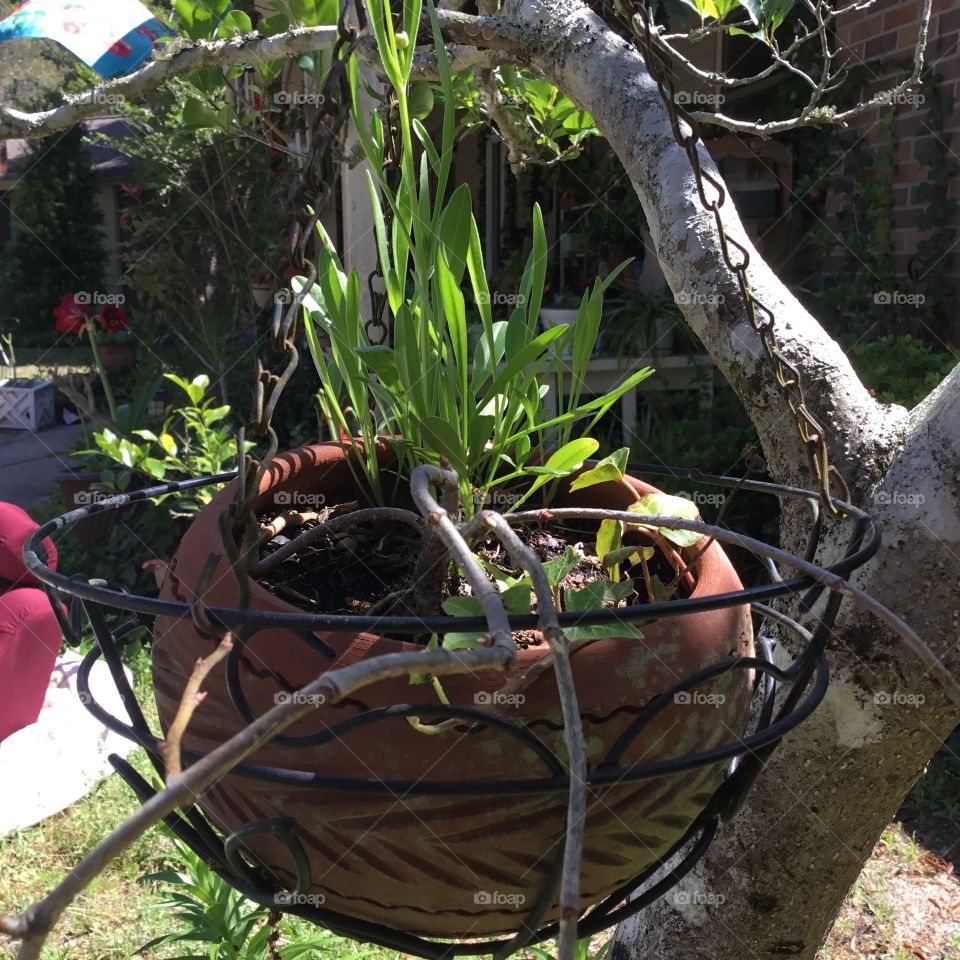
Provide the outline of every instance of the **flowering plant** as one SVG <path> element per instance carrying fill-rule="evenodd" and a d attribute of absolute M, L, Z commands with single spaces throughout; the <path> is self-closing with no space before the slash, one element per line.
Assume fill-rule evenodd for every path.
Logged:
<path fill-rule="evenodd" d="M 58 331 L 80 337 L 86 332 L 93 357 L 94 364 L 104 389 L 104 394 L 112 420 L 117 421 L 117 408 L 110 382 L 102 362 L 99 345 L 105 337 L 97 330 L 98 325 L 107 337 L 113 337 L 127 328 L 127 314 L 124 308 L 111 303 L 105 304 L 95 318 L 90 303 L 78 301 L 76 294 L 66 293 L 58 306 L 54 308 L 55 326 Z"/>

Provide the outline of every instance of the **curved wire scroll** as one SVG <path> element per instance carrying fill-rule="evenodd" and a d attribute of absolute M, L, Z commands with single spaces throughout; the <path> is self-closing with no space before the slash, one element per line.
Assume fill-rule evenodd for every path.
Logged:
<path fill-rule="evenodd" d="M 828 583 L 862 566 L 880 546 L 876 525 L 867 514 L 848 504 L 840 504 L 853 526 L 844 556 L 817 577 L 805 572 L 784 578 L 771 560 L 766 563 L 767 582 L 720 595 L 560 615 L 561 624 L 591 625 L 616 617 L 641 621 L 749 604 L 760 622 L 758 656 L 730 658 L 696 671 L 649 701 L 588 775 L 588 787 L 652 779 L 725 761 L 728 773 L 707 806 L 666 854 L 602 902 L 585 909 L 577 928 L 586 937 L 635 913 L 679 882 L 704 854 L 721 822 L 735 815 L 769 755 L 783 736 L 809 716 L 825 695 L 829 674 L 823 652 L 842 598 Z M 553 902 L 563 853 L 562 841 L 539 895 L 511 938 L 457 943 L 433 940 L 355 918 L 310 902 L 310 867 L 291 818 L 255 821 L 222 838 L 196 806 L 166 817 L 167 826 L 230 884 L 255 902 L 310 919 L 336 933 L 435 960 L 492 953 L 496 959 L 556 934 L 557 924 L 543 921 Z M 78 672 L 78 691 L 88 710 L 108 728 L 143 747 L 159 773 L 163 770 L 158 738 L 151 730 L 122 668 L 121 645 L 139 628 L 151 629 L 155 616 L 190 618 L 190 604 L 131 595 L 53 571 L 47 565 L 42 539 L 94 513 L 119 508 L 164 494 L 231 479 L 232 473 L 163 485 L 82 507 L 48 522 L 33 534 L 23 550 L 27 567 L 42 581 L 69 641 L 79 639 L 79 613 L 83 610 L 97 639 Z M 457 719 L 499 729 L 538 756 L 543 770 L 534 777 L 463 781 L 357 778 L 328 772 L 288 769 L 245 761 L 232 768 L 232 775 L 263 781 L 360 794 L 441 796 L 563 793 L 570 787 L 561 758 L 529 729 L 511 719 L 475 708 L 441 704 L 398 704 L 366 710 L 315 734 L 275 738 L 284 747 L 314 747 L 366 726 L 415 715 L 423 719 Z M 749 732 L 721 746 L 655 762 L 623 764 L 622 758 L 650 722 L 681 694 L 737 669 L 753 671 L 757 681 L 754 717 Z M 284 628 L 329 657 L 312 631 L 376 629 L 396 633 L 465 631 L 485 628 L 485 620 L 475 617 L 362 617 L 292 613 L 269 614 L 239 609 L 203 608 L 202 615 L 239 639 L 227 665 L 228 691 L 239 717 L 247 722 L 255 717 L 236 678 L 236 660 L 245 641 L 262 628 Z M 631 465 L 631 473 L 658 474 L 808 501 L 814 511 L 814 537 L 820 528 L 816 493 L 798 488 L 648 465 Z M 263 832 L 275 835 L 287 849 L 296 879 L 294 891 L 281 890 L 279 881 L 243 856 L 244 839 Z M 93 664 L 104 659 L 129 715 L 129 723 L 111 715 L 92 696 L 89 679 Z M 789 667 L 776 666 L 763 625 L 769 623 L 799 639 L 801 652 Z M 825 589 L 830 591 L 812 631 L 765 601 L 778 597 L 797 596 L 801 612 L 810 612 Z M 143 802 L 155 789 L 126 762 L 114 756 L 110 761 Z M 535 627 L 536 617 L 510 616 L 512 629 Z M 107 611 L 125 611 L 134 615 L 115 627 L 109 623 Z M 188 764 L 203 755 L 185 748 L 182 753 Z M 72 598 L 69 614 L 60 607 L 64 596 Z"/>

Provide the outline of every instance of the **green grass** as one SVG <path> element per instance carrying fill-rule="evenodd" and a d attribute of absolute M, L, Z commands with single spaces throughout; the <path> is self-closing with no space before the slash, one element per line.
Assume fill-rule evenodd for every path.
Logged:
<path fill-rule="evenodd" d="M 131 957 L 140 946 L 178 928 L 169 899 L 185 890 L 179 883 L 146 881 L 147 874 L 186 871 L 188 862 L 164 831 L 154 829 L 141 838 L 78 899 L 61 920 L 42 955 L 44 960 L 116 960 Z M 69 869 L 136 808 L 135 797 L 119 777 L 112 775 L 82 801 L 37 826 L 0 839 L 0 910 L 5 913 L 21 911 L 60 881 Z M 926 851 L 901 830 L 893 827 L 884 834 L 881 859 L 870 862 L 852 892 L 820 960 L 874 959 L 905 960 L 916 957 L 897 938 L 897 917 L 903 908 L 889 882 L 896 873 L 921 873 Z M 950 754 L 937 758 L 912 794 L 912 804 L 960 822 L 960 764 Z M 395 960 L 398 954 L 320 932 L 315 926 L 296 918 L 284 918 L 279 946 L 318 938 L 316 950 L 308 955 L 332 960 Z M 149 656 L 141 650 L 128 658 L 135 675 L 136 692 L 152 726 L 158 726 L 149 681 Z M 207 956 L 209 944 L 166 944 L 142 954 L 149 960 L 188 955 Z M 960 933 L 942 945 L 942 960 L 960 960 Z M 130 758 L 134 768 L 150 780 L 154 771 L 141 749 Z M 219 902 L 231 895 L 219 880 L 207 878 L 213 885 L 212 899 Z M 0 956 L 14 956 L 11 944 L 0 944 Z M 221 955 L 246 958 L 247 953 L 227 950 Z M 854 952 L 850 949 L 851 940 L 859 944 Z M 259 918 L 253 930 L 264 925 Z"/>
<path fill-rule="evenodd" d="M 156 889 L 139 881 L 142 876 L 163 868 L 173 845 L 155 830 L 138 839 L 122 858 L 114 862 L 78 899 L 62 919 L 42 956 L 46 960 L 82 956 L 87 960 L 110 960 L 130 957 L 139 946 L 165 930 L 163 915 L 142 910 L 145 904 L 156 898 Z M 136 809 L 137 800 L 119 776 L 109 776 L 83 800 L 34 827 L 0 838 L 0 908 L 5 913 L 20 911 L 59 882 L 70 868 Z M 140 669 L 136 684 L 138 696 L 147 709 L 153 706 L 145 671 Z M 137 750 L 129 760 L 145 778 L 154 772 L 143 750 Z"/>

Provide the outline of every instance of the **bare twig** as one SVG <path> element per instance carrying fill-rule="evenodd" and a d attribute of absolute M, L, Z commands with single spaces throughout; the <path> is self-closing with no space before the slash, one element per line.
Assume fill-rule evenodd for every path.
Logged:
<path fill-rule="evenodd" d="M 927 667 L 954 703 L 960 704 L 960 683 L 926 643 L 898 616 L 852 583 L 840 576 L 785 551 L 731 530 L 681 518 L 644 516 L 626 511 L 578 508 L 552 508 L 548 510 L 535 510 L 512 513 L 505 517 L 511 523 L 539 523 L 556 518 L 567 518 L 600 520 L 611 519 L 633 524 L 651 525 L 700 533 L 724 543 L 732 544 L 762 557 L 767 557 L 807 575 L 817 583 L 852 600 L 855 604 L 867 610 L 903 640 L 915 656 Z"/>
<path fill-rule="evenodd" d="M 431 465 L 422 465 L 415 468 L 411 475 L 411 490 L 413 498 L 426 523 L 433 526 L 446 545 L 452 558 L 462 571 L 481 607 L 491 630 L 491 636 L 494 646 L 514 648 L 509 621 L 497 590 L 489 580 L 448 511 L 435 500 L 430 491 L 430 485 L 434 484 L 443 490 L 456 489 L 459 481 L 456 474 Z"/>
<path fill-rule="evenodd" d="M 697 122 L 712 124 L 734 132 L 766 138 L 791 130 L 809 126 L 831 126 L 846 127 L 850 121 L 863 114 L 879 108 L 888 108 L 911 89 L 919 84 L 924 64 L 924 53 L 928 37 L 932 0 L 924 0 L 914 58 L 914 67 L 909 77 L 892 88 L 878 93 L 869 99 L 843 111 L 837 111 L 834 107 L 808 103 L 798 116 L 786 120 L 763 123 L 744 121 L 718 113 L 698 112 L 690 113 Z"/>
<path fill-rule="evenodd" d="M 421 530 L 423 525 L 421 519 L 411 511 L 389 507 L 378 507 L 354 511 L 328 520 L 306 530 L 255 565 L 251 571 L 254 576 L 262 576 L 315 541 L 325 536 L 337 533 L 355 524 L 365 522 L 389 521 L 405 523 Z"/>
<path fill-rule="evenodd" d="M 550 646 L 564 721 L 564 736 L 568 754 L 568 773 L 570 781 L 565 844 L 559 903 L 560 909 L 558 947 L 558 960 L 572 960 L 577 940 L 577 921 L 580 911 L 580 873 L 586 817 L 586 784 L 587 770 L 586 747 L 566 637 L 560 627 L 552 590 L 543 567 L 534 551 L 519 538 L 502 515 L 491 511 L 480 511 L 474 523 L 484 526 L 502 542 L 516 564 L 528 573 L 534 585 L 541 631 Z M 465 538 L 469 536 L 469 529 L 464 529 Z"/>
<path fill-rule="evenodd" d="M 213 652 L 206 657 L 197 659 L 193 672 L 186 685 L 176 714 L 167 732 L 166 739 L 159 744 L 165 767 L 165 780 L 168 784 L 182 773 L 181 754 L 181 741 L 194 712 L 206 697 L 206 692 L 201 690 L 201 685 L 215 665 L 225 659 L 233 648 L 233 635 L 228 631 Z"/>
<path fill-rule="evenodd" d="M 535 158 L 537 154 L 537 148 L 527 126 L 521 122 L 516 122 L 510 115 L 500 90 L 496 72 L 484 68 L 475 72 L 477 83 L 482 95 L 487 116 L 495 124 L 495 128 L 508 151 L 508 161 L 515 175 L 521 173 L 525 162 Z"/>
<path fill-rule="evenodd" d="M 295 56 L 315 50 L 332 48 L 338 39 L 337 27 L 320 27 L 298 28 L 264 39 L 257 34 L 218 41 L 204 41 L 178 50 L 166 59 L 157 60 L 122 78 L 105 83 L 68 99 L 61 106 L 30 114 L 0 104 L 0 140 L 15 137 L 41 137 L 71 127 L 80 121 L 103 113 L 105 103 L 135 100 L 168 80 L 202 67 L 259 64 L 267 61 Z"/>
<path fill-rule="evenodd" d="M 162 791 L 149 799 L 129 818 L 77 864 L 47 896 L 17 916 L 0 918 L 0 932 L 20 941 L 16 960 L 39 960 L 41 950 L 55 924 L 72 902 L 114 859 L 125 851 L 148 829 L 179 808 L 191 805 L 204 790 L 227 774 L 237 764 L 279 733 L 320 705 L 338 703 L 361 688 L 383 680 L 418 673 L 449 675 L 491 670 L 504 671 L 514 663 L 515 649 L 508 632 L 505 640 L 485 648 L 463 651 L 439 649 L 389 654 L 328 671 L 301 689 L 298 695 L 276 705 L 228 740 L 189 767 Z"/>

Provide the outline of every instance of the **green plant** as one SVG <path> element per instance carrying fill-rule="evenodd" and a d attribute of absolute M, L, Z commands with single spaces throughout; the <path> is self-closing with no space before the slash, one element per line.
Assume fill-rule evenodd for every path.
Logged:
<path fill-rule="evenodd" d="M 43 326 L 64 290 L 97 292 L 101 284 L 105 258 L 101 214 L 96 202 L 97 186 L 86 148 L 83 129 L 79 125 L 35 144 L 23 174 L 12 193 L 12 212 L 15 222 L 29 226 L 15 232 L 5 249 L 0 267 L 0 289 L 5 311 L 19 317 L 22 323 L 22 341 L 25 345 L 50 344 L 55 338 Z"/>
<path fill-rule="evenodd" d="M 885 335 L 876 340 L 860 343 L 853 348 L 851 360 L 855 369 L 870 389 L 883 401 L 912 407 L 929 394 L 960 360 L 960 352 L 938 349 L 921 340 L 908 335 L 900 336 Z"/>
<path fill-rule="evenodd" d="M 438 43 L 443 111 L 441 142 L 435 147 L 422 123 L 411 115 L 408 85 L 414 48 L 409 39 L 419 24 L 421 2 L 405 3 L 401 30 L 396 29 L 389 1 L 371 3 L 371 23 L 387 78 L 396 91 L 401 139 L 399 186 L 394 190 L 382 174 L 387 146 L 380 114 L 367 115 L 360 106 L 357 64 L 351 64 L 354 121 L 373 172 L 369 183 L 379 261 L 393 322 L 393 345 L 374 345 L 369 342 L 360 309 L 361 281 L 356 271 L 346 274 L 330 238 L 319 224 L 321 248 L 317 281 L 307 289 L 305 278 L 297 278 L 293 285 L 303 299 L 307 337 L 321 383 L 321 403 L 335 439 L 359 435 L 363 479 L 375 501 L 384 501 L 375 441 L 386 436 L 399 455 L 401 474 L 419 463 L 448 463 L 461 477 L 461 504 L 468 517 L 494 488 L 520 480 L 529 484 L 514 508 L 547 484 L 576 470 L 600 445 L 588 436 L 574 436 L 573 429 L 586 420 L 586 432 L 626 393 L 651 374 L 649 369 L 638 370 L 604 396 L 581 403 L 582 382 L 598 336 L 604 295 L 619 271 L 596 283 L 581 298 L 576 324 L 537 331 L 547 264 L 547 241 L 539 206 L 533 208 L 533 246 L 520 282 L 516 306 L 508 320 L 495 323 L 469 187 L 461 185 L 446 199 L 457 132 L 452 83 L 442 44 Z M 471 358 L 468 348 L 466 299 L 460 287 L 467 276 L 483 332 Z M 546 410 L 547 376 L 555 378 L 559 408 L 554 416 Z M 415 160 L 415 139 L 423 146 L 418 170 Z M 329 357 L 320 340 L 321 333 L 330 339 Z M 568 375 L 572 389 L 563 390 Z"/>
<path fill-rule="evenodd" d="M 666 340 L 665 332 L 678 324 L 683 325 L 683 318 L 671 291 L 667 288 L 651 293 L 638 289 L 633 285 L 615 285 L 609 293 L 604 313 L 604 321 L 600 340 L 602 353 L 623 357 L 648 354 L 654 350 L 668 350 L 669 344 L 661 341 L 662 336 Z"/>
<path fill-rule="evenodd" d="M 133 429 L 129 438 L 108 429 L 95 432 L 93 438 L 96 448 L 78 452 L 94 464 L 106 461 L 110 466 L 101 470 L 101 488 L 113 492 L 126 490 L 135 474 L 157 483 L 216 474 L 232 469 L 236 463 L 236 444 L 233 430 L 227 420 L 231 407 L 217 404 L 208 394 L 210 382 L 206 375 L 199 375 L 190 381 L 172 374 L 164 374 L 166 379 L 177 386 L 186 396 L 186 404 L 171 406 L 159 433 L 146 429 Z M 186 491 L 176 498 L 178 512 L 194 513 L 212 499 L 214 488 L 205 486 Z M 173 495 L 162 495 L 156 499 L 159 504 Z"/>
<path fill-rule="evenodd" d="M 175 863 L 171 867 L 144 877 L 145 882 L 166 884 L 165 900 L 147 908 L 168 912 L 182 929 L 155 938 L 136 950 L 139 955 L 170 944 L 192 944 L 196 951 L 180 955 L 179 960 L 267 960 L 278 957 L 287 960 L 322 952 L 336 938 L 331 932 L 311 927 L 305 922 L 273 915 L 271 909 L 257 906 L 228 885 L 185 845 L 174 839 Z M 276 946 L 279 937 L 289 942 Z"/>
<path fill-rule="evenodd" d="M 589 938 L 582 938 L 577 941 L 572 960 L 604 960 L 612 944 L 612 939 L 600 944 L 595 951 L 591 949 L 591 942 Z M 554 955 L 544 948 L 540 947 L 530 947 L 530 952 L 539 960 L 555 960 Z"/>

